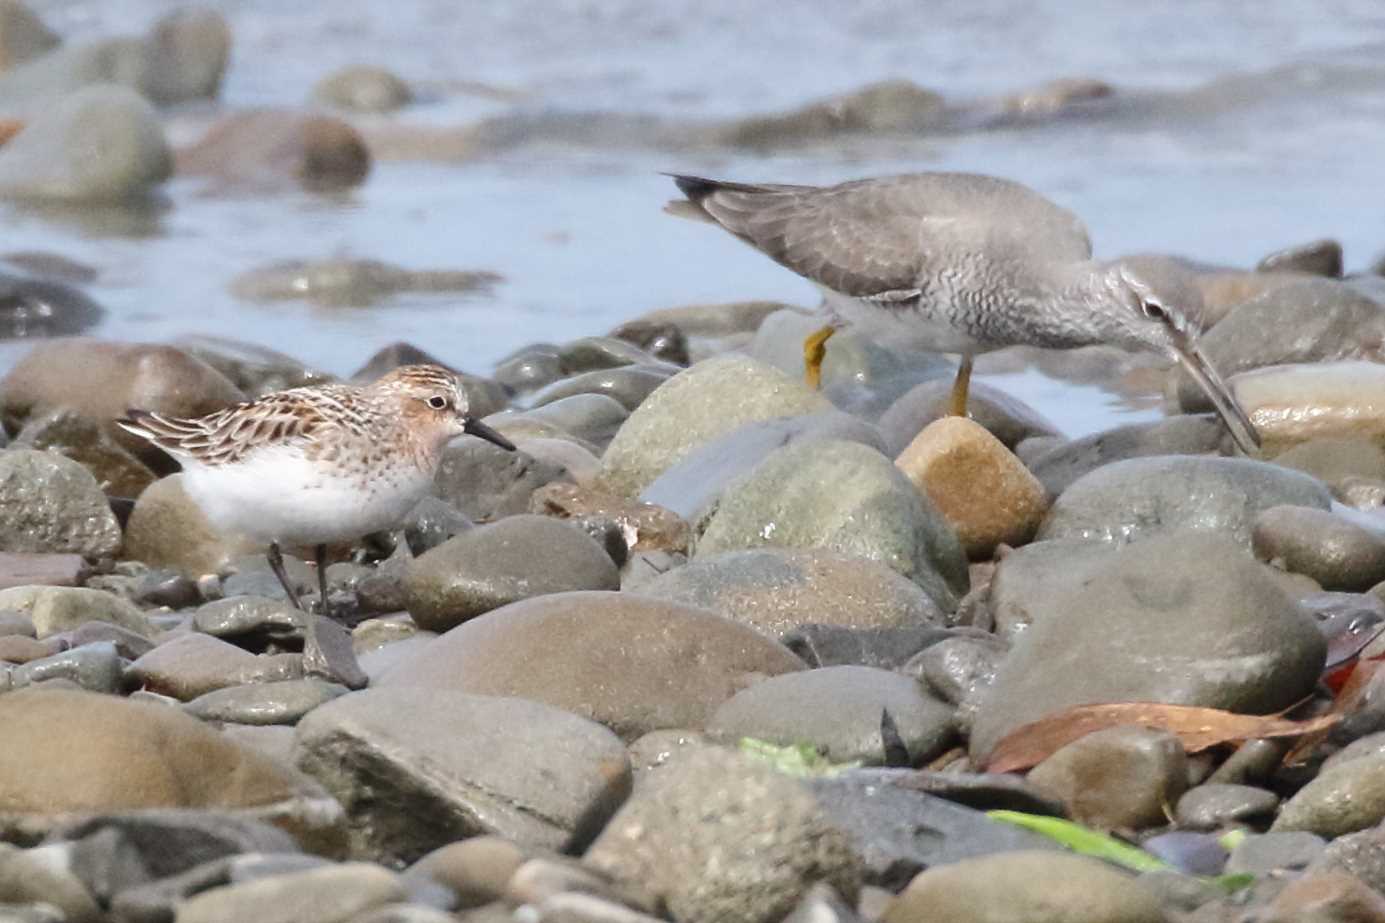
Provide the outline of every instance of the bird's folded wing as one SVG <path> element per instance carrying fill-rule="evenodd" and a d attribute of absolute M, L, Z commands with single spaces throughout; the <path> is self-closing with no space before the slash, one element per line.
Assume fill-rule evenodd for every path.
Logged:
<path fill-rule="evenodd" d="M 194 419 L 182 419 L 134 409 L 118 422 L 125 429 L 148 440 L 177 458 L 186 458 L 211 466 L 238 461 L 250 452 L 273 446 L 284 446 L 311 442 L 327 421 L 313 406 L 287 392 L 280 394 L 273 394 L 252 402 L 236 405 L 206 416 Z"/>

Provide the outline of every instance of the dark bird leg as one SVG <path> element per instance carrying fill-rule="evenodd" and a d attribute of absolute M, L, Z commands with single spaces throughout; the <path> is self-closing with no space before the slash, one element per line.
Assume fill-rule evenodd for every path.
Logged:
<path fill-rule="evenodd" d="M 320 603 L 319 608 L 321 615 L 329 617 L 331 615 L 328 601 L 327 564 L 327 545 L 318 543 L 315 547 L 315 558 L 318 576 L 320 595 Z"/>
<path fill-rule="evenodd" d="M 266 555 L 269 565 L 281 584 L 294 607 L 302 610 L 303 606 L 285 570 L 282 554 L 278 542 L 271 542 Z"/>
<path fill-rule="evenodd" d="M 970 381 L 973 365 L 973 358 L 971 354 L 962 354 L 958 369 L 951 393 L 950 409 L 949 413 L 953 416 L 968 417 L 967 408 Z"/>

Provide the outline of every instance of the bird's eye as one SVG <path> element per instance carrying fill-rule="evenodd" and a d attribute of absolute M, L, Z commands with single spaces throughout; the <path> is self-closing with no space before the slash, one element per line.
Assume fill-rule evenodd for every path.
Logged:
<path fill-rule="evenodd" d="M 436 395 L 429 398 L 427 402 L 431 408 L 439 410 L 444 409 L 447 405 L 447 401 L 445 397 L 438 395 Z"/>
<path fill-rule="evenodd" d="M 1163 307 L 1155 302 L 1149 301 L 1143 301 L 1141 306 L 1143 312 L 1146 317 L 1152 320 L 1164 320 L 1167 316 Z"/>

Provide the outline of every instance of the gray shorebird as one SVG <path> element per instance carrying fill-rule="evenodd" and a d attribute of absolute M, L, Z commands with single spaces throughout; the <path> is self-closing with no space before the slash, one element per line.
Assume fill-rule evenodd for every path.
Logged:
<path fill-rule="evenodd" d="M 173 418 L 132 408 L 116 423 L 167 452 L 182 464 L 185 490 L 216 528 L 248 535 L 267 543 L 269 564 L 295 606 L 303 607 L 284 569 L 280 545 L 315 546 L 322 612 L 327 612 L 326 546 L 397 526 L 430 489 L 448 441 L 467 433 L 513 451 L 514 444 L 470 414 L 467 398 L 453 373 L 432 364 L 398 367 L 365 387 L 335 384 L 287 389 L 195 419 Z"/>
<path fill-rule="evenodd" d="M 964 417 L 974 354 L 1018 344 L 1060 349 L 1102 344 L 1160 353 L 1184 367 L 1207 394 L 1243 452 L 1253 455 L 1260 444 L 1257 431 L 1198 346 L 1200 294 L 1174 274 L 1151 266 L 1093 260 L 1089 237 L 1081 219 L 1021 184 L 995 177 L 957 173 L 921 173 L 853 181 L 829 187 L 740 183 L 670 174 L 686 199 L 668 203 L 671 213 L 715 223 L 787 268 L 815 283 L 824 295 L 829 322 L 804 341 L 807 381 L 816 388 L 828 338 L 840 327 L 850 323 L 883 340 L 910 348 L 961 354 L 961 361 L 952 391 L 951 412 Z"/>

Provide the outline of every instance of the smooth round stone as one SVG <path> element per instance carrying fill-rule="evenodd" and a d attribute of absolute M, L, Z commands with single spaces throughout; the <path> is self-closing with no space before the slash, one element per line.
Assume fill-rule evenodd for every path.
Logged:
<path fill-rule="evenodd" d="M 226 687 L 207 692 L 187 703 L 185 707 L 187 713 L 203 720 L 258 725 L 295 724 L 312 710 L 348 692 L 347 687 L 314 678 L 304 678 Z"/>
<path fill-rule="evenodd" d="M 377 865 L 361 862 L 346 862 L 307 870 L 276 875 L 209 889 L 180 902 L 177 911 L 177 923 L 222 923 L 229 920 L 253 920 L 259 923 L 300 923 L 307 920 L 346 921 L 377 907 L 405 900 L 407 893 L 398 875 Z"/>
<path fill-rule="evenodd" d="M 1148 852 L 1166 861 L 1181 873 L 1188 875 L 1216 876 L 1222 873 L 1228 857 L 1227 851 L 1216 836 L 1205 833 L 1174 830 L 1157 834 L 1142 841 L 1139 845 Z"/>
<path fill-rule="evenodd" d="M 1009 449 L 1013 449 L 1028 438 L 1060 436 L 1059 429 L 1035 410 L 1007 393 L 983 382 L 972 381 L 968 396 L 968 417 L 984 428 Z M 889 454 L 898 456 L 926 427 L 950 414 L 951 379 L 945 379 L 920 383 L 901 396 L 881 415 L 878 424 Z"/>
<path fill-rule="evenodd" d="M 732 120 L 720 126 L 715 136 L 722 144 L 762 149 L 824 141 L 843 134 L 920 135 L 936 131 L 947 122 L 947 106 L 940 95 L 903 78 L 876 82 L 824 99 L 817 100 L 787 112 L 751 115 Z"/>
<path fill-rule="evenodd" d="M 107 622 L 119 626 L 145 638 L 153 638 L 157 633 L 144 614 L 132 604 L 112 594 L 97 590 L 72 587 L 23 586 L 0 591 L 0 610 L 12 610 L 28 615 L 40 639 L 74 629 L 92 621 Z"/>
<path fill-rule="evenodd" d="M 180 473 L 161 478 L 143 491 L 137 499 L 126 526 L 125 552 L 128 557 L 158 567 L 166 568 L 193 579 L 205 574 L 223 572 L 234 559 L 263 550 L 260 544 L 241 534 L 221 532 L 213 527 L 200 508 L 186 493 L 183 487 L 183 477 Z"/>
<path fill-rule="evenodd" d="M 169 177 L 173 168 L 172 155 L 157 116 L 150 104 L 129 89 L 112 86 L 93 86 L 75 92 L 35 115 L 22 131 L 0 149 L 0 194 L 13 198 L 79 202 L 119 200 L 142 196 Z"/>
<path fill-rule="evenodd" d="M 49 642 L 41 642 L 29 637 L 14 634 L 12 635 L 0 635 L 0 660 L 10 664 L 22 664 L 48 656 L 56 652 L 56 647 Z"/>
<path fill-rule="evenodd" d="M 1310 694 L 1326 660 L 1326 641 L 1311 619 L 1250 556 L 1225 537 L 1183 531 L 1125 547 L 1096 566 L 1075 572 L 1069 585 L 1056 587 L 1042 605 L 1046 611 L 1019 637 L 977 710 L 971 741 L 972 759 L 982 763 L 1002 737 L 1021 725 L 1078 704 L 1149 701 L 1212 707 L 1253 714 L 1275 713 Z"/>
<path fill-rule="evenodd" d="M 917 585 L 880 562 L 826 551 L 764 548 L 706 556 L 672 569 L 640 587 L 639 594 L 708 609 L 779 639 L 808 623 L 867 629 L 944 623 L 944 613 Z"/>
<path fill-rule="evenodd" d="M 965 559 L 955 532 L 938 511 L 888 459 L 873 449 L 854 442 L 826 440 L 791 444 L 772 453 L 746 477 L 725 492 L 696 546 L 697 557 L 757 547 L 818 548 L 880 561 L 918 584 L 944 611 L 953 611 L 968 585 Z"/>
<path fill-rule="evenodd" d="M 687 337 L 679 326 L 671 322 L 657 323 L 637 320 L 622 324 L 610 332 L 610 337 L 628 342 L 651 354 L 656 358 L 685 368 L 690 363 Z"/>
<path fill-rule="evenodd" d="M 190 701 L 212 690 L 245 684 L 302 678 L 303 669 L 301 657 L 281 658 L 252 654 L 241 648 L 207 634 L 187 633 L 162 644 L 129 665 L 127 675 L 143 688 L 184 701 Z"/>
<path fill-rule="evenodd" d="M 106 309 L 79 288 L 59 280 L 29 277 L 0 271 L 0 337 L 7 339 L 40 338 L 76 335 L 98 324 L 106 315 Z"/>
<path fill-rule="evenodd" d="M 596 394 L 609 396 L 628 411 L 633 411 L 657 388 L 668 380 L 671 370 L 641 366 L 622 366 L 617 368 L 599 369 L 556 381 L 540 390 L 532 399 L 533 405 L 538 408 L 575 395 Z"/>
<path fill-rule="evenodd" d="M 566 372 L 570 374 L 629 366 L 642 366 L 658 369 L 666 369 L 671 373 L 677 370 L 660 362 L 648 352 L 625 339 L 609 336 L 588 336 L 571 341 L 558 348 L 557 353 Z"/>
<path fill-rule="evenodd" d="M 1325 510 L 1280 505 L 1264 511 L 1256 519 L 1253 534 L 1253 549 L 1258 558 L 1281 565 L 1287 570 L 1307 576 L 1328 591 L 1363 592 L 1385 579 L 1385 532 L 1378 533 Z"/>
<path fill-rule="evenodd" d="M 9 552 L 52 553 L 74 553 L 93 558 L 114 555 L 120 547 L 122 539 L 119 525 L 100 486 L 91 473 L 79 462 L 51 453 L 28 448 L 0 448 L 0 506 L 5 512 L 0 521 L 0 546 Z"/>
<path fill-rule="evenodd" d="M 1341 243 L 1332 239 L 1321 239 L 1274 251 L 1262 258 L 1255 267 L 1259 272 L 1295 272 L 1327 277 L 1340 277 L 1343 272 L 1343 251 Z"/>
<path fill-rule="evenodd" d="M 690 361 L 695 362 L 749 346 L 758 328 L 766 317 L 785 308 L 802 311 L 803 309 L 777 301 L 754 300 L 735 302 L 688 305 L 652 310 L 627 323 L 634 324 L 675 325 L 687 338 Z"/>
<path fill-rule="evenodd" d="M 608 490 L 628 496 L 636 496 L 656 478 L 700 446 L 749 422 L 822 411 L 832 407 L 827 399 L 771 366 L 744 357 L 725 356 L 706 360 L 678 373 L 655 389 L 623 425 L 603 456 L 602 482 Z"/>
<path fill-rule="evenodd" d="M 96 642 L 77 647 L 43 658 L 31 661 L 14 669 L 9 675 L 13 689 L 58 680 L 69 681 L 79 688 L 94 692 L 115 694 L 122 690 L 122 662 L 112 642 Z"/>
<path fill-rule="evenodd" d="M 375 682 L 380 687 L 405 686 L 534 699 L 598 721 L 628 740 L 659 728 L 701 729 L 714 709 L 754 679 L 802 669 L 802 662 L 781 645 L 751 629 L 701 609 L 618 593 L 585 592 L 555 594 L 518 602 L 472 620 L 427 643 L 419 653 L 400 662 Z"/>
<path fill-rule="evenodd" d="M 1377 731 L 1354 740 L 1326 760 L 1323 765 L 1324 769 L 1329 768 L 1341 763 L 1364 756 L 1381 754 L 1385 756 L 1385 731 Z"/>
<path fill-rule="evenodd" d="M 8 844 L 0 844 L 0 903 L 6 923 L 47 923 L 50 919 L 56 923 L 97 923 L 104 917 L 94 897 L 79 877 L 63 865 L 63 857 L 54 854 L 52 850 L 38 849 L 21 850 Z M 57 916 L 25 915 L 23 905 L 53 911 Z"/>
<path fill-rule="evenodd" d="M 1101 829 L 1140 829 L 1165 823 L 1164 806 L 1174 803 L 1186 788 L 1188 773 L 1186 754 L 1178 738 L 1167 731 L 1128 726 L 1098 730 L 1060 748 L 1028 772 L 1027 780 L 1042 791 L 1063 801 L 1076 821 Z"/>
<path fill-rule="evenodd" d="M 1267 367 L 1239 374 L 1232 383 L 1239 402 L 1259 430 L 1267 453 L 1281 452 L 1302 442 L 1318 439 L 1367 439 L 1377 443 L 1385 442 L 1385 366 L 1366 361 L 1340 361 Z"/>
<path fill-rule="evenodd" d="M 405 581 L 406 606 L 420 629 L 443 632 L 469 619 L 519 600 L 567 591 L 620 589 L 619 572 L 607 552 L 581 529 L 547 516 L 519 515 L 468 531 L 417 558 L 407 570 Z"/>
<path fill-rule="evenodd" d="M 622 742 L 605 727 L 561 710 L 531 701 L 396 686 L 343 697 L 317 710 L 298 725 L 296 750 L 298 765 L 323 783 L 346 808 L 356 854 L 391 863 L 411 861 L 447 843 L 489 833 L 531 847 L 565 851 L 588 841 L 630 792 L 631 770 Z"/>
<path fill-rule="evenodd" d="M 206 176 L 233 186 L 247 187 L 262 192 L 300 185 L 315 191 L 343 190 L 363 182 L 370 172 L 372 155 L 359 131 L 341 119 L 289 110 L 259 110 L 230 114 L 213 124 L 199 141 L 178 151 L 179 174 Z"/>
<path fill-rule="evenodd" d="M 209 365 L 174 347 L 76 338 L 38 344 L 20 359 L 0 383 L 0 413 L 10 426 L 63 405 L 107 426 L 118 442 L 156 470 L 168 470 L 168 457 L 142 439 L 122 432 L 110 422 L 132 406 L 176 417 L 198 417 L 245 399 L 243 392 Z M 82 370 L 81 376 L 70 373 L 75 367 Z"/>
<path fill-rule="evenodd" d="M 312 92 L 315 98 L 350 110 L 364 112 L 387 112 L 403 107 L 412 101 L 412 93 L 408 85 L 397 75 L 382 68 L 360 65 L 354 65 L 336 71 L 320 80 Z"/>
<path fill-rule="evenodd" d="M 1242 303 L 1203 334 L 1199 345 L 1213 367 L 1225 378 L 1256 368 L 1295 363 L 1313 363 L 1360 357 L 1362 344 L 1376 341 L 1385 336 L 1385 312 L 1380 303 L 1336 279 L 1303 279 L 1272 287 Z M 1177 375 L 1178 402 L 1185 410 L 1204 411 L 1213 409 L 1205 394 L 1185 372 Z"/>
<path fill-rule="evenodd" d="M 1378 826 L 1370 829 L 1338 837 L 1328 843 L 1323 853 L 1309 865 L 1311 871 L 1345 871 L 1380 893 L 1385 882 L 1385 828 Z"/>
<path fill-rule="evenodd" d="M 515 392 L 524 393 L 539 389 L 562 378 L 565 374 L 555 346 L 552 351 L 537 347 L 518 353 L 496 365 L 493 376 L 496 381 Z"/>
<path fill-rule="evenodd" d="M 1254 521 L 1261 512 L 1279 504 L 1328 509 L 1332 496 L 1322 483 L 1306 475 L 1254 460 L 1181 456 L 1155 456 L 1118 462 L 1097 469 L 1074 482 L 1055 500 L 1037 533 L 1037 540 L 1072 539 L 1131 542 L 1169 533 L 1192 531 L 1215 533 L 1250 546 Z"/>
<path fill-rule="evenodd" d="M 521 413 L 524 418 L 549 423 L 583 440 L 600 445 L 607 443 L 628 417 L 630 412 L 617 400 L 608 394 L 600 393 L 580 393 L 543 403 Z"/>
<path fill-rule="evenodd" d="M 532 457 L 522 451 L 510 452 L 483 440 L 471 437 L 454 441 L 444 453 L 434 484 L 434 494 L 473 521 L 493 521 L 530 510 L 533 492 L 547 484 L 574 479 L 562 464 Z"/>
<path fill-rule="evenodd" d="M 302 639 L 307 621 L 304 614 L 285 601 L 257 596 L 232 596 L 206 603 L 197 609 L 193 617 L 194 630 L 220 638 L 236 638 L 253 643 L 267 639 Z"/>
<path fill-rule="evenodd" d="M 642 775 L 667 765 L 672 761 L 704 748 L 719 746 L 710 742 L 703 732 L 680 729 L 664 729 L 650 732 L 631 742 L 627 749 L 635 775 L 636 785 L 640 782 Z"/>
<path fill-rule="evenodd" d="M 0 5 L 0 70 L 9 70 L 27 61 L 40 56 L 59 45 L 61 39 L 43 23 L 41 19 L 20 0 L 8 0 Z"/>
<path fill-rule="evenodd" d="M 456 896 L 458 909 L 477 907 L 502 898 L 513 874 L 528 858 L 527 853 L 512 842 L 500 836 L 480 835 L 442 846 L 418 859 L 406 872 L 407 879 L 425 877 L 451 890 Z"/>
<path fill-rule="evenodd" d="M 1239 823 L 1272 816 L 1279 803 L 1279 797 L 1266 789 L 1245 785 L 1217 783 L 1205 783 L 1189 790 L 1178 799 L 1175 813 L 1176 821 L 1180 826 L 1196 830 L 1213 830 Z"/>
<path fill-rule="evenodd" d="M 1272 831 L 1308 831 L 1329 839 L 1375 826 L 1385 819 L 1385 755 L 1373 754 L 1345 761 L 1324 769 L 1310 782 L 1284 803 L 1272 827 Z"/>
<path fill-rule="evenodd" d="M 1280 831 L 1273 829 L 1269 833 L 1248 835 L 1239 842 L 1228 859 L 1226 869 L 1227 873 L 1248 873 L 1256 875 L 1266 875 L 1302 870 L 1322 855 L 1325 845 L 1324 838 L 1313 833 L 1298 831 Z"/>
<path fill-rule="evenodd" d="M 883 710 L 889 712 L 915 766 L 937 756 L 954 735 L 953 708 L 926 695 L 915 681 L 894 672 L 861 666 L 834 666 L 783 675 L 757 684 L 735 695 L 717 709 L 706 726 L 709 737 L 732 743 L 746 736 L 782 745 L 809 743 L 833 762 L 861 761 L 868 765 L 880 765 L 886 760 L 881 728 Z"/>
<path fill-rule="evenodd" d="M 0 813 L 41 814 L 94 813 L 151 808 L 237 808 L 268 805 L 321 791 L 262 755 L 234 745 L 207 726 L 173 708 L 128 702 L 113 696 L 58 690 L 23 690 L 0 697 L 0 722 L 5 728 L 7 747 L 0 749 Z"/>
<path fill-rule="evenodd" d="M 944 701 L 956 705 L 974 701 L 992 686 L 999 666 L 1008 652 L 1006 645 L 997 638 L 961 636 L 950 638 L 929 646 L 914 656 L 901 670 L 904 674 L 918 677 L 928 689 Z"/>
<path fill-rule="evenodd" d="M 853 900 L 859 887 L 862 869 L 848 836 L 828 817 L 810 790 L 799 781 L 746 758 L 716 749 L 705 749 L 677 760 L 649 775 L 584 854 L 583 864 L 633 886 L 665 907 L 669 916 L 685 923 L 760 923 L 782 919 L 814 883 L 825 881 Z"/>
<path fill-rule="evenodd" d="M 966 418 L 948 416 L 928 425 L 894 461 L 916 488 L 925 493 L 957 533 L 965 551 L 971 559 L 987 559 L 1001 543 L 1013 546 L 1025 544 L 1032 536 L 1049 505 L 1045 488 L 1001 442 L 982 426 Z"/>
<path fill-rule="evenodd" d="M 1160 420 L 1123 426 L 1056 445 L 1033 456 L 1021 452 L 1021 457 L 1051 496 L 1058 496 L 1079 478 L 1105 465 L 1133 458 L 1167 455 L 1216 455 L 1228 437 L 1224 425 L 1216 417 L 1208 415 L 1181 415 Z"/>
<path fill-rule="evenodd" d="M 1311 871 L 1303 876 L 1291 879 L 1268 905 L 1255 911 L 1257 923 L 1308 923 L 1312 921 L 1378 923 L 1385 920 L 1385 897 L 1352 875 L 1339 871 Z"/>
<path fill-rule="evenodd" d="M 1272 461 L 1278 465 L 1307 473 L 1327 483 L 1340 497 L 1346 484 L 1355 479 L 1385 480 L 1385 447 L 1367 438 L 1348 438 L 1334 439 L 1322 438 L 1301 443 L 1275 456 Z"/>
<path fill-rule="evenodd" d="M 987 593 L 987 603 L 996 634 L 1005 639 L 1012 639 L 1028 628 L 1035 620 L 1049 614 L 1051 607 L 1045 603 L 1072 584 L 1077 575 L 1104 564 L 1118 549 L 1115 545 L 1078 539 L 1064 539 L 1032 542 L 1003 556 L 996 565 Z"/>
<path fill-rule="evenodd" d="M 1129 876 L 1098 860 L 1052 851 L 1016 851 L 939 866 L 918 874 L 887 909 L 881 923 L 931 923 L 945 919 L 951 923 L 996 923 L 1001 920 L 1028 923 L 1167 923 L 1167 918 L 1154 894 Z"/>

